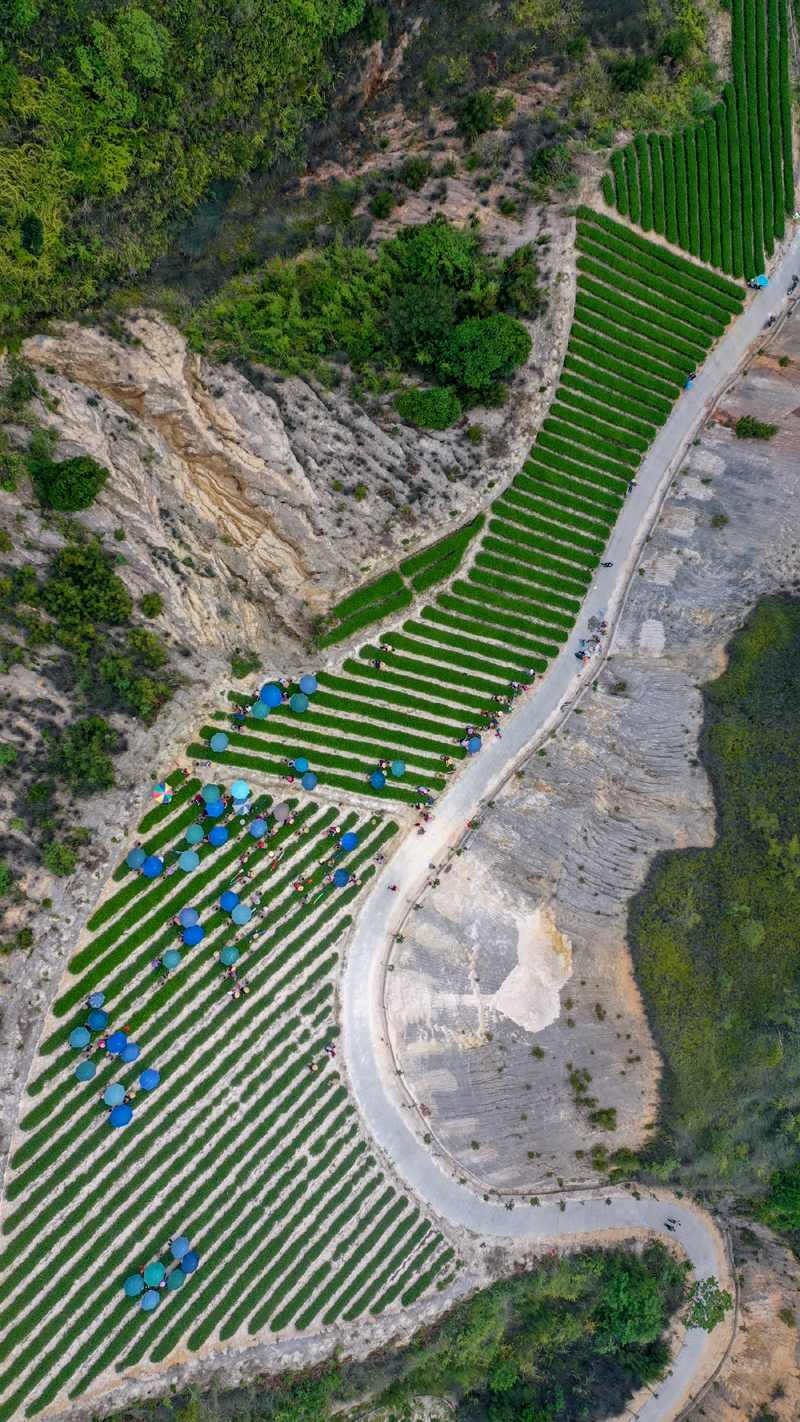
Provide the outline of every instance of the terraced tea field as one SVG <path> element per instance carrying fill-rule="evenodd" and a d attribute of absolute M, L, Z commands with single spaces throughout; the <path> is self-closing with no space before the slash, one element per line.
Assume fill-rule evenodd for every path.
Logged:
<path fill-rule="evenodd" d="M 645 231 L 654 230 L 693 255 L 735 276 L 753 277 L 764 271 L 764 254 L 771 255 L 775 239 L 784 237 L 784 215 L 793 213 L 795 205 L 792 146 L 791 86 L 789 71 L 789 21 L 786 0 L 732 0 L 732 81 L 724 85 L 722 101 L 701 121 L 675 134 L 638 134 L 631 144 L 612 155 L 611 174 L 602 180 L 606 201 Z"/>
<path fill-rule="evenodd" d="M 561 379 L 548 415 L 523 470 L 494 504 L 470 565 L 426 607 L 346 658 L 339 670 L 319 672 L 319 689 L 305 714 L 297 715 L 284 703 L 265 718 L 230 724 L 230 708 L 205 726 L 189 753 L 234 769 L 285 777 L 287 760 L 306 755 L 322 786 L 404 803 L 419 801 L 418 785 L 436 794 L 444 788 L 446 757 L 456 762 L 467 754 L 459 743 L 468 724 L 486 728 L 494 698 L 507 696 L 511 682 L 529 683 L 565 643 L 637 467 L 689 376 L 743 304 L 743 288 L 650 242 L 610 219 L 582 207 L 578 215 L 578 283 L 575 314 Z M 407 776 L 376 791 L 368 779 L 378 760 L 396 758 L 406 761 Z M 231 743 L 223 753 L 210 752 L 207 741 L 223 726 Z"/>
<path fill-rule="evenodd" d="M 260 850 L 248 829 L 254 813 L 269 814 L 265 797 L 242 824 L 228 816 L 229 841 L 217 849 L 201 844 L 198 869 L 149 881 L 129 873 L 93 916 L 94 935 L 76 955 L 41 1048 L 6 1191 L 0 1317 L 0 1411 L 34 1415 L 63 1393 L 79 1399 L 102 1373 L 167 1358 L 179 1344 L 195 1352 L 212 1337 L 248 1339 L 259 1331 L 318 1326 L 414 1301 L 452 1264 L 453 1252 L 418 1211 L 385 1178 L 361 1136 L 336 1062 L 322 1048 L 335 1041 L 332 1002 L 340 942 L 359 886 L 323 885 L 324 863 L 336 846 L 329 827 L 358 831 L 359 847 L 346 857 L 348 871 L 369 882 L 375 853 L 391 842 L 396 826 L 375 817 L 364 821 L 305 801 Z M 84 999 L 102 987 L 114 1027 L 128 1026 L 143 1055 L 128 1066 L 102 1052 L 95 1080 L 80 1084 L 73 1075 L 79 1055 L 67 1045 L 68 1032 L 85 1018 Z M 149 1316 L 122 1293 L 122 1281 L 179 1234 L 189 1234 L 201 1266 Z M 111 1081 L 133 1086 L 145 1065 L 162 1071 L 157 1091 L 136 1097 L 133 1123 L 114 1132 L 97 1096 Z M 185 848 L 184 834 L 200 782 L 190 782 L 152 828 L 148 849 Z M 177 942 L 172 917 L 189 904 L 198 909 L 206 935 L 165 979 L 150 964 Z M 220 893 L 237 874 L 241 853 L 248 854 L 247 898 L 261 894 L 252 921 L 240 932 L 219 906 Z M 250 993 L 232 1001 L 218 954 L 235 939 Z"/>
<path fill-rule="evenodd" d="M 341 945 L 356 897 L 397 828 L 379 812 L 368 817 L 302 796 L 287 823 L 271 814 L 269 798 L 213 818 L 224 844 L 197 843 L 197 865 L 187 874 L 174 866 L 203 810 L 192 802 L 201 781 L 192 780 L 142 821 L 143 849 L 170 864 L 152 881 L 120 865 L 58 992 L 32 1072 L 7 1182 L 0 1271 L 0 1420 L 88 1396 L 135 1366 L 154 1365 L 210 1347 L 354 1320 L 408 1304 L 450 1279 L 458 1266 L 449 1243 L 385 1176 L 361 1135 L 335 1056 L 334 993 Z M 524 468 L 492 506 L 481 534 L 406 560 L 404 578 L 416 592 L 458 574 L 421 610 L 319 677 L 319 687 L 302 715 L 286 704 L 231 726 L 229 708 L 204 727 L 189 754 L 216 766 L 225 787 L 239 773 L 286 778 L 285 759 L 306 755 L 326 792 L 355 792 L 402 805 L 445 787 L 447 758 L 462 759 L 465 724 L 485 725 L 495 699 L 544 670 L 566 640 L 637 466 L 691 372 L 742 305 L 743 290 L 586 208 L 578 219 L 579 276 L 574 320 L 557 393 Z M 141 1047 L 140 1060 L 126 1064 L 102 1051 L 94 1080 L 79 1082 L 68 1035 L 85 1019 L 88 994 L 103 990 L 112 1022 Z M 201 1266 L 146 1315 L 122 1284 L 180 1234 L 189 1235 Z M 114 1131 L 97 1094 L 114 1081 L 131 1088 L 145 1066 L 162 1073 L 156 1091 L 138 1093 L 130 1125 Z M 191 906 L 205 934 L 165 976 L 158 963 L 179 942 L 174 917 Z M 249 991 L 232 999 L 219 954 L 236 947 Z M 219 899 L 234 882 L 252 917 L 238 929 Z M 378 760 L 405 763 L 405 775 L 376 790 L 367 780 Z M 337 839 L 349 828 L 358 833 L 358 847 L 333 862 Z M 213 753 L 207 743 L 224 725 L 228 749 Z M 347 867 L 347 883 L 331 883 L 332 872 Z"/>

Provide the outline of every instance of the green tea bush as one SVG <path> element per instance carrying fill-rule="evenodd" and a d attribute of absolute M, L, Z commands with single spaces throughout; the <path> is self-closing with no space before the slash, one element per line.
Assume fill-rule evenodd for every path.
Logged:
<path fill-rule="evenodd" d="M 768 44 L 767 39 L 767 9 L 764 0 L 755 5 L 755 38 L 754 55 L 756 71 L 757 111 L 759 146 L 759 169 L 761 174 L 762 208 L 762 235 L 764 247 L 768 255 L 772 253 L 774 228 L 773 199 L 772 149 L 770 141 L 770 109 L 767 91 Z"/>
<path fill-rule="evenodd" d="M 784 198 L 782 176 L 783 157 L 781 135 L 781 105 L 779 51 L 779 0 L 767 0 L 767 87 L 769 111 L 769 134 L 771 154 L 773 234 L 780 240 L 784 234 Z"/>
<path fill-rule="evenodd" d="M 780 0 L 779 7 L 780 35 L 778 57 L 780 84 L 781 127 L 783 150 L 784 202 L 785 214 L 792 214 L 795 206 L 795 195 L 792 138 L 792 93 L 789 69 L 789 30 L 788 9 L 786 0 Z"/>
<path fill-rule="evenodd" d="M 640 225 L 645 231 L 649 231 L 653 226 L 653 194 L 649 155 L 649 148 L 646 135 L 641 133 L 636 136 L 634 143 L 637 163 L 640 197 Z"/>
<path fill-rule="evenodd" d="M 700 251 L 700 201 L 698 179 L 698 161 L 695 128 L 690 126 L 684 131 L 683 136 L 686 167 L 687 198 L 688 210 L 688 249 L 693 256 L 698 256 Z"/>
<path fill-rule="evenodd" d="M 646 267 L 669 277 L 683 290 L 695 293 L 721 307 L 720 320 L 724 312 L 738 315 L 745 294 L 743 289 L 725 277 L 702 268 L 662 246 L 657 246 L 631 229 L 627 229 L 604 215 L 583 207 L 578 209 L 578 218 L 602 229 L 605 235 L 602 239 L 607 247 L 624 255 L 632 248 L 646 255 Z"/>
<path fill-rule="evenodd" d="M 685 132 L 681 131 L 674 135 L 673 144 L 675 171 L 677 211 L 678 240 L 681 247 L 688 250 L 690 241 L 689 222 L 689 187 L 687 165 Z"/>
<path fill-rule="evenodd" d="M 678 240 L 677 197 L 674 148 L 674 143 L 671 135 L 661 135 L 660 143 L 664 180 L 665 208 L 665 234 L 668 241 L 677 244 Z"/>
<path fill-rule="evenodd" d="M 729 161 L 731 219 L 730 223 L 731 259 L 731 271 L 734 276 L 741 276 L 744 271 L 744 261 L 745 247 L 743 230 L 744 226 L 742 184 L 742 173 L 737 100 L 733 85 L 728 84 L 723 91 L 724 104 L 727 117 L 727 130 Z M 720 144 L 720 156 L 724 146 Z"/>
<path fill-rule="evenodd" d="M 647 136 L 651 174 L 652 196 L 652 224 L 656 233 L 663 235 L 665 231 L 665 204 L 664 175 L 661 146 L 658 134 L 652 133 Z"/>
<path fill-rule="evenodd" d="M 612 155 L 611 164 L 614 181 L 616 204 L 617 209 L 622 216 L 627 215 L 629 210 L 628 187 L 626 169 L 621 152 L 615 151 Z"/>
<path fill-rule="evenodd" d="M 698 191 L 699 255 L 704 262 L 711 262 L 711 224 L 712 220 L 708 150 L 705 124 L 699 124 L 696 129 L 695 140 L 697 163 Z"/>
<path fill-rule="evenodd" d="M 632 144 L 628 144 L 623 151 L 623 158 L 627 183 L 629 211 L 631 221 L 638 224 L 640 220 L 641 209 L 636 156 L 636 152 Z"/>
<path fill-rule="evenodd" d="M 708 181 L 708 255 L 705 259 L 717 267 L 722 267 L 721 206 L 720 162 L 718 147 L 718 132 L 715 116 L 708 116 L 704 122 L 705 147 Z"/>
<path fill-rule="evenodd" d="M 756 10 L 763 8 L 764 0 L 743 0 L 745 31 L 745 68 L 747 87 L 747 107 L 750 148 L 750 168 L 752 197 L 753 273 L 763 272 L 763 190 L 759 126 L 758 97 L 758 80 L 759 58 L 757 51 L 756 20 Z"/>

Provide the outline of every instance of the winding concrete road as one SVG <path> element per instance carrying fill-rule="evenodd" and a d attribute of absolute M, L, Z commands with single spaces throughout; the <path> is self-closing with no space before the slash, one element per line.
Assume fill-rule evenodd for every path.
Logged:
<path fill-rule="evenodd" d="M 698 1278 L 730 1275 L 724 1241 L 709 1215 L 666 1194 L 635 1197 L 629 1192 L 571 1192 L 563 1210 L 557 1200 L 535 1207 L 515 1201 L 512 1212 L 502 1203 L 485 1200 L 444 1171 L 414 1129 L 416 1119 L 403 1097 L 383 1026 L 383 980 L 392 938 L 428 878 L 430 861 L 438 863 L 463 835 L 466 823 L 569 711 L 578 693 L 596 676 L 602 659 L 596 657 L 584 671 L 573 655 L 588 618 L 606 612 L 610 644 L 644 541 L 655 522 L 673 474 L 687 447 L 761 335 L 768 316 L 785 314 L 787 286 L 795 269 L 800 269 L 800 233 L 795 233 L 766 288 L 757 293 L 708 358 L 692 389 L 683 393 L 644 460 L 609 541 L 606 557 L 614 566 L 599 571 L 587 595 L 575 633 L 532 692 L 504 724 L 501 741 L 492 738 L 439 799 L 424 837 L 408 835 L 376 880 L 360 912 L 349 942 L 343 988 L 343 1047 L 350 1081 L 369 1131 L 410 1187 L 444 1221 L 483 1236 L 555 1244 L 560 1240 L 641 1231 L 680 1241 Z M 711 1335 L 697 1329 L 686 1332 L 668 1377 L 635 1413 L 644 1422 L 661 1422 L 676 1417 L 708 1381 L 733 1333 L 733 1315 Z M 665 1219 L 678 1221 L 674 1234 L 667 1233 Z M 399 892 L 389 892 L 389 883 L 398 883 Z"/>

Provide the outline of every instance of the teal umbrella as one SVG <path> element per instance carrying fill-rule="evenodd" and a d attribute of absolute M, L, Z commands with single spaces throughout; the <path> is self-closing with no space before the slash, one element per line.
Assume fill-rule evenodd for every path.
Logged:
<path fill-rule="evenodd" d="M 177 949 L 171 948 L 165 951 L 162 956 L 162 964 L 168 970 L 174 969 L 180 965 L 181 959 L 181 954 Z"/>
<path fill-rule="evenodd" d="M 193 823 L 187 829 L 185 835 L 185 839 L 188 844 L 192 846 L 201 843 L 205 835 L 202 828 L 198 823 Z"/>
<path fill-rule="evenodd" d="M 87 1028 L 83 1026 L 78 1026 L 69 1035 L 69 1044 L 73 1049 L 78 1050 L 87 1046 L 91 1038 L 91 1034 Z"/>
<path fill-rule="evenodd" d="M 160 1295 L 157 1289 L 148 1289 L 141 1297 L 140 1302 L 140 1306 L 143 1311 L 153 1311 L 158 1305 L 160 1301 Z"/>
<path fill-rule="evenodd" d="M 106 1105 L 113 1107 L 122 1103 L 125 1095 L 125 1088 L 123 1084 L 119 1083 L 114 1083 L 106 1087 L 103 1098 Z"/>
<path fill-rule="evenodd" d="M 137 1273 L 129 1276 L 125 1279 L 123 1287 L 127 1297 L 132 1298 L 136 1298 L 144 1292 L 144 1282 L 142 1276 Z"/>
<path fill-rule="evenodd" d="M 75 1068 L 74 1074 L 77 1080 L 84 1082 L 91 1080 L 94 1076 L 96 1072 L 96 1063 L 88 1058 L 79 1063 Z"/>
<path fill-rule="evenodd" d="M 179 857 L 178 864 L 180 869 L 185 872 L 190 872 L 197 868 L 199 864 L 199 857 L 196 851 L 190 849 L 182 852 Z"/>
<path fill-rule="evenodd" d="M 211 750 L 217 753 L 222 753 L 227 749 L 229 742 L 228 736 L 222 732 L 217 732 L 211 737 L 210 744 Z"/>
<path fill-rule="evenodd" d="M 309 699 L 305 694 L 299 692 L 294 694 L 290 698 L 289 705 L 291 710 L 296 713 L 303 713 L 308 709 Z"/>
<path fill-rule="evenodd" d="M 239 949 L 232 944 L 223 948 L 220 953 L 220 961 L 223 966 L 232 966 L 238 961 L 240 954 Z"/>
<path fill-rule="evenodd" d="M 150 1287 L 157 1287 L 164 1278 L 166 1273 L 165 1266 L 159 1260 L 150 1262 L 144 1270 L 144 1283 Z"/>
<path fill-rule="evenodd" d="M 167 1290 L 174 1291 L 181 1287 L 187 1276 L 180 1267 L 176 1267 L 167 1275 Z"/>
<path fill-rule="evenodd" d="M 201 795 L 204 801 L 208 803 L 218 801 L 220 793 L 217 785 L 206 784 L 201 791 Z"/>

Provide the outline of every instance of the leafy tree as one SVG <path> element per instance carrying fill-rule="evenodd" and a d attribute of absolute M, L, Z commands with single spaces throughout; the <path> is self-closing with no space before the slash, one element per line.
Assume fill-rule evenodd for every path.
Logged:
<path fill-rule="evenodd" d="M 42 863 L 50 872 L 59 877 L 68 877 L 74 870 L 78 861 L 77 856 L 73 850 L 62 841 L 53 839 L 45 847 L 42 854 Z"/>
<path fill-rule="evenodd" d="M 433 387 L 429 389 L 412 388 L 400 392 L 395 400 L 396 409 L 402 418 L 413 424 L 430 429 L 446 429 L 457 421 L 462 413 L 461 403 L 451 390 L 441 387 Z"/>
<path fill-rule="evenodd" d="M 459 131 L 469 142 L 503 122 L 513 110 L 513 101 L 508 97 L 499 100 L 492 90 L 485 89 L 476 91 L 468 95 L 459 105 L 457 111 L 457 123 Z"/>
<path fill-rule="evenodd" d="M 532 244 L 526 243 L 516 249 L 504 259 L 501 270 L 499 304 L 504 310 L 513 315 L 531 318 L 538 314 L 543 304 L 543 292 L 538 285 L 539 273 L 535 250 Z"/>
<path fill-rule="evenodd" d="M 161 596 L 156 592 L 150 592 L 145 594 L 141 597 L 139 605 L 143 616 L 150 618 L 157 617 L 161 612 L 163 608 L 163 604 Z"/>
<path fill-rule="evenodd" d="M 397 201 L 391 189 L 385 188 L 378 191 L 371 199 L 369 205 L 369 212 L 377 219 L 385 219 L 390 216 L 396 205 Z"/>
<path fill-rule="evenodd" d="M 113 571 L 111 560 L 97 543 L 82 546 L 67 546 L 57 553 L 51 563 L 41 594 L 42 605 L 62 627 L 77 630 L 87 625 L 105 624 L 118 625 L 129 621 L 132 608 L 132 600 L 123 582 Z"/>
<path fill-rule="evenodd" d="M 397 288 L 389 299 L 386 318 L 390 328 L 390 340 L 404 365 L 434 366 L 440 360 L 450 333 L 456 321 L 457 293 L 445 284 L 413 282 Z"/>
<path fill-rule="evenodd" d="M 89 456 L 80 456 L 57 463 L 48 459 L 30 459 L 30 470 L 40 502 L 47 507 L 62 511 L 76 511 L 90 507 L 108 477 L 108 471 Z"/>
<path fill-rule="evenodd" d="M 485 394 L 491 391 L 498 381 L 507 378 L 530 354 L 532 344 L 530 336 L 520 322 L 504 314 L 498 314 L 484 318 L 470 318 L 460 323 L 452 332 L 439 367 L 440 375 L 453 381 L 457 386 L 477 395 Z"/>
<path fill-rule="evenodd" d="M 614 89 L 621 93 L 633 93 L 641 90 L 652 76 L 655 66 L 653 59 L 645 54 L 632 57 L 620 57 L 613 60 L 608 66 L 609 78 Z"/>
<path fill-rule="evenodd" d="M 34 257 L 39 257 L 43 251 L 44 243 L 44 229 L 42 221 L 36 214 L 28 213 L 22 219 L 20 226 L 20 239 L 23 249 Z"/>
<path fill-rule="evenodd" d="M 57 736 L 51 739 L 48 762 L 50 770 L 66 782 L 74 791 L 86 794 L 110 788 L 114 783 L 114 771 L 111 757 L 120 745 L 120 736 L 101 716 L 93 715 L 75 721 Z"/>
<path fill-rule="evenodd" d="M 710 1333 L 722 1321 L 725 1315 L 733 1306 L 732 1297 L 727 1291 L 723 1291 L 714 1276 L 695 1282 L 690 1295 L 690 1307 L 687 1317 L 688 1327 L 699 1327 Z"/>

